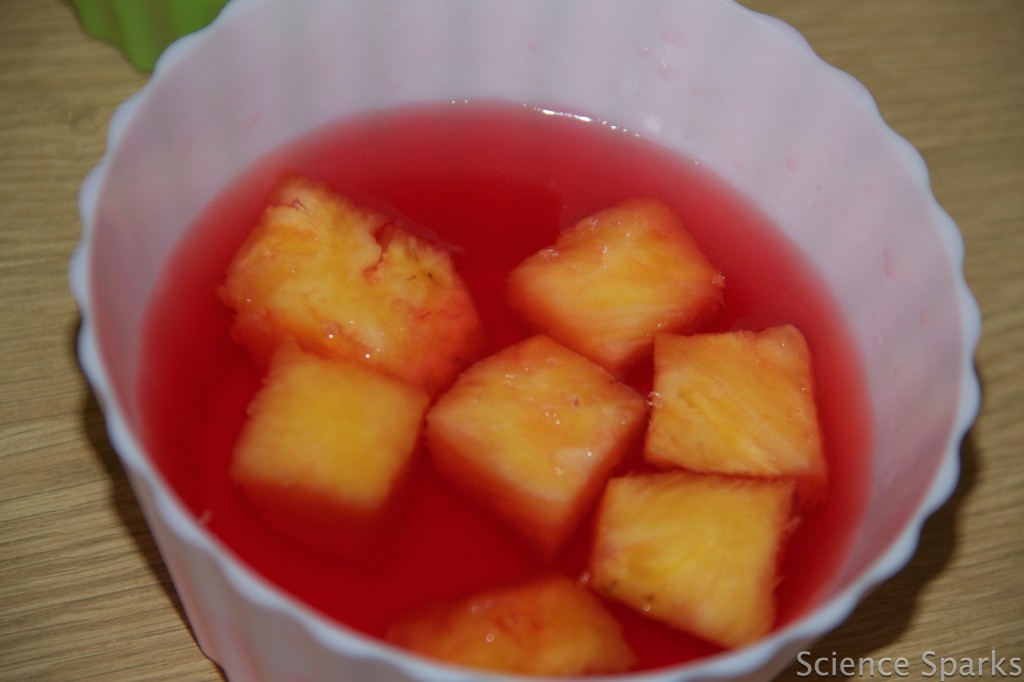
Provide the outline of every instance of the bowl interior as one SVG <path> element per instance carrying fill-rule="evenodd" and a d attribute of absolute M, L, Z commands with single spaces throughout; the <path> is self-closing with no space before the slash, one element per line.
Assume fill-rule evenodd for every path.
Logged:
<path fill-rule="evenodd" d="M 866 516 L 845 562 L 822 602 L 836 604 L 880 577 L 878 566 L 891 573 L 909 555 L 922 514 L 946 498 L 956 480 L 955 447 L 971 413 L 969 352 L 975 320 L 960 270 L 961 247 L 956 229 L 931 196 L 924 164 L 910 146 L 885 127 L 866 92 L 851 79 L 816 59 L 801 38 L 782 24 L 720 1 L 624 2 L 613 0 L 443 0 L 285 3 L 238 0 L 207 30 L 176 45 L 158 66 L 151 84 L 119 112 L 112 125 L 108 155 L 83 189 L 86 254 L 81 274 L 85 316 L 99 352 L 90 377 L 105 389 L 108 418 L 131 436 L 120 450 L 126 464 L 158 489 L 163 484 L 136 440 L 140 417 L 134 396 L 139 377 L 140 340 L 150 298 L 172 251 L 211 199 L 254 162 L 282 144 L 337 118 L 411 103 L 501 99 L 599 119 L 624 128 L 702 163 L 755 203 L 813 263 L 841 308 L 863 362 L 875 433 Z"/>

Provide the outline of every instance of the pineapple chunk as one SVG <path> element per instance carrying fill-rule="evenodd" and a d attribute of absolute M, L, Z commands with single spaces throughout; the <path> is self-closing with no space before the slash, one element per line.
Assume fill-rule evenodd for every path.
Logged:
<path fill-rule="evenodd" d="M 655 370 L 651 417 L 645 445 L 645 459 L 661 468 L 677 466 L 700 472 L 761 477 L 791 477 L 800 481 L 801 500 L 809 505 L 824 497 L 827 487 L 827 468 L 816 406 L 810 351 L 802 334 L 794 325 L 784 325 L 757 332 L 742 331 L 688 336 L 658 335 L 655 345 Z"/>
<path fill-rule="evenodd" d="M 647 411 L 643 397 L 589 360 L 541 334 L 506 348 L 468 368 L 427 414 L 426 439 L 437 468 L 535 544 L 545 554 L 553 553 L 572 531 L 635 436 L 641 431 Z"/>
<path fill-rule="evenodd" d="M 309 546 L 333 550 L 355 541 L 383 512 L 411 461 L 429 398 L 423 390 L 355 362 L 324 358 L 302 351 L 292 343 L 284 343 L 272 358 L 264 384 L 251 402 L 248 419 L 236 443 L 230 472 L 258 513 L 274 529 Z"/>
<path fill-rule="evenodd" d="M 449 384 L 458 371 L 483 355 L 484 337 L 478 314 L 447 253 L 390 222 L 386 217 L 361 208 L 323 186 L 298 178 L 282 182 L 260 221 L 233 260 L 219 295 L 226 305 L 236 311 L 232 332 L 235 339 L 251 350 L 262 363 L 285 336 L 293 336 L 302 347 L 322 355 L 357 360 L 418 385 L 435 394 Z"/>
<path fill-rule="evenodd" d="M 675 470 L 631 476 L 610 480 L 599 510 L 587 582 L 597 592 L 625 604 L 651 618 L 724 647 L 743 646 L 766 634 L 775 623 L 774 589 L 778 581 L 777 567 L 780 548 L 793 526 L 791 511 L 794 484 L 790 481 L 772 481 L 701 475 Z"/>
<path fill-rule="evenodd" d="M 594 594 L 566 577 L 552 574 L 514 585 L 490 590 L 460 600 L 430 605 L 407 615 L 388 630 L 388 639 L 398 645 L 427 656 L 460 665 L 504 672 L 538 675 L 576 675 L 621 672 L 633 666 L 634 656 L 617 623 Z"/>
<path fill-rule="evenodd" d="M 723 303 L 724 276 L 710 263 L 667 205 L 653 200 L 631 200 L 580 221 L 558 238 L 554 245 L 529 257 L 511 272 L 508 283 L 509 303 L 536 327 L 618 375 L 649 352 L 657 331 L 691 331 Z"/>

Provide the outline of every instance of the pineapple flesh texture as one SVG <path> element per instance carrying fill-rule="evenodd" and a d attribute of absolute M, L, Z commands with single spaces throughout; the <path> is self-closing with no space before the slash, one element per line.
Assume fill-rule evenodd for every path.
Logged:
<path fill-rule="evenodd" d="M 387 217 L 359 207 L 326 187 L 301 178 L 289 178 L 280 185 L 257 226 L 235 256 L 219 296 L 236 313 L 231 334 L 262 363 L 285 337 L 294 337 L 302 347 L 326 356 L 360 361 L 436 393 L 448 385 L 459 371 L 481 355 L 485 341 L 478 313 L 447 252 L 391 222 Z"/>
<path fill-rule="evenodd" d="M 599 510 L 587 582 L 597 592 L 625 604 L 648 617 L 726 648 L 748 644 L 769 632 L 775 620 L 774 590 L 779 579 L 777 566 L 782 545 L 792 528 L 793 482 L 710 476 L 677 471 L 642 474 L 613 479 L 608 485 Z"/>
<path fill-rule="evenodd" d="M 488 670 L 533 675 L 563 676 L 623 672 L 633 666 L 634 656 L 617 623 L 594 594 L 566 577 L 552 574 L 521 583 L 492 589 L 466 598 L 428 606 L 407 615 L 389 629 L 388 640 L 421 654 L 451 663 Z"/>
<path fill-rule="evenodd" d="M 263 385 L 250 404 L 249 415 L 234 449 L 230 473 L 268 525 L 305 544 L 327 549 L 341 543 L 343 536 L 355 534 L 381 516 L 412 460 L 429 397 L 423 390 L 362 365 L 345 360 L 324 359 L 285 342 L 274 355 Z"/>
<path fill-rule="evenodd" d="M 641 432 L 647 412 L 644 398 L 591 361 L 540 334 L 496 353 L 466 370 L 427 414 L 426 440 L 438 468 L 547 554 L 553 553 L 574 528 L 629 445 Z"/>
<path fill-rule="evenodd" d="M 714 268 L 669 207 L 655 200 L 634 199 L 581 220 L 558 238 L 553 246 L 530 256 L 512 271 L 508 281 L 509 303 L 537 328 L 619 375 L 648 354 L 656 333 L 666 331 L 688 331 L 704 321 L 723 303 L 724 276 Z"/>
<path fill-rule="evenodd" d="M 799 481 L 802 502 L 810 505 L 823 499 L 827 488 L 827 467 L 816 404 L 811 355 L 803 335 L 794 325 L 783 325 L 756 332 L 746 331 L 700 334 L 690 336 L 658 335 L 655 346 L 655 370 L 651 417 L 645 444 L 645 459 L 659 467 L 680 467 L 699 472 L 772 478 L 787 477 Z"/>

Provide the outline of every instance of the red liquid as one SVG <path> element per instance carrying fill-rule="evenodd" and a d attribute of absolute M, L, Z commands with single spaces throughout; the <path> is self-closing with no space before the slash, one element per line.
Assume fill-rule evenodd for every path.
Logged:
<path fill-rule="evenodd" d="M 861 513 L 868 472 L 869 411 L 858 358 L 839 315 L 815 272 L 762 216 L 700 167 L 611 127 L 507 105 L 457 104 L 411 110 L 340 124 L 303 139 L 252 170 L 212 204 L 173 260 L 153 304 L 143 363 L 148 372 L 141 389 L 146 446 L 184 502 L 240 557 L 284 589 L 337 620 L 378 637 L 397 614 L 426 600 L 453 597 L 527 576 L 541 565 L 497 522 L 453 492 L 430 469 L 425 452 L 386 556 L 370 567 L 358 567 L 297 548 L 261 527 L 227 477 L 231 449 L 259 380 L 245 353 L 228 339 L 230 315 L 214 296 L 231 258 L 262 211 L 268 191 L 281 172 L 295 172 L 324 181 L 359 203 L 403 218 L 456 247 L 456 260 L 497 348 L 531 334 L 503 304 L 505 274 L 528 255 L 552 242 L 560 229 L 586 215 L 634 196 L 655 196 L 673 205 L 712 262 L 726 274 L 726 310 L 715 322 L 716 329 L 756 329 L 793 322 L 805 333 L 814 357 L 832 486 L 827 502 L 807 514 L 787 546 L 778 598 L 782 625 L 812 607 L 839 566 Z M 643 668 L 660 667 L 716 652 L 716 648 L 610 605 L 621 620 Z M 585 565 L 587 524 L 556 559 L 556 566 L 575 577 Z"/>

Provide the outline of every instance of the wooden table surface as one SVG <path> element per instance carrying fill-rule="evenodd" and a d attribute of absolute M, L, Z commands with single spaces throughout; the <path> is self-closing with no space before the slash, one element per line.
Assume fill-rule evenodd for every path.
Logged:
<path fill-rule="evenodd" d="M 74 347 L 79 318 L 66 282 L 67 261 L 81 233 L 76 198 L 81 180 L 103 153 L 107 123 L 116 106 L 147 81 L 114 49 L 83 34 L 69 5 L 57 0 L 0 0 L 0 325 L 0 680 L 223 680 L 221 673 L 196 647 L 159 556 L 104 431 L 103 420 L 77 365 Z M 928 652 L 947 657 L 989 657 L 992 650 L 1006 659 L 1024 657 L 1024 207 L 1024 1 L 1011 0 L 747 0 L 746 5 L 787 20 L 801 30 L 819 54 L 868 85 L 888 123 L 924 153 L 936 195 L 962 229 L 966 242 L 966 276 L 984 312 L 984 335 L 976 356 L 984 393 L 983 411 L 962 447 L 963 476 L 954 498 L 927 523 L 918 552 L 905 570 L 874 592 L 846 623 L 819 643 L 811 656 L 909 658 L 912 678 L 928 672 L 920 660 Z M 781 679 L 804 679 L 796 664 Z"/>

